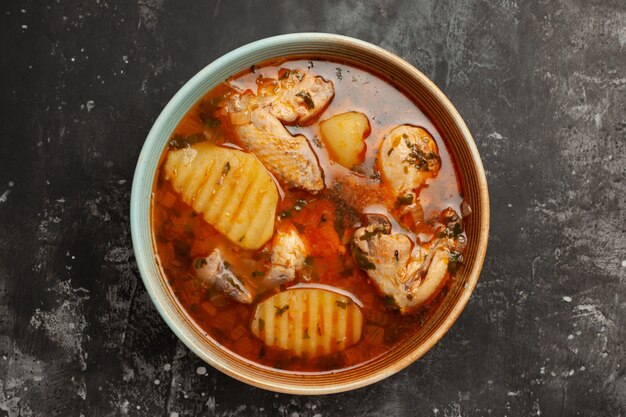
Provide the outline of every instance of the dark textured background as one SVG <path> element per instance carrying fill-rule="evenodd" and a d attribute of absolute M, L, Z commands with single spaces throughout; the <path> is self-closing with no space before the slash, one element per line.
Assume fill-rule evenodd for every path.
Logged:
<path fill-rule="evenodd" d="M 622 0 L 591 1 L 437 0 L 376 2 L 338 1 L 293 2 L 283 1 L 51 1 L 2 1 L 0 17 L 0 372 L 0 416 L 244 416 L 248 415 L 313 416 L 531 416 L 624 416 L 626 412 L 626 196 L 626 3 Z M 465 312 L 447 335 L 423 359 L 385 381 L 354 392 L 321 397 L 279 395 L 246 386 L 206 366 L 173 336 L 153 307 L 138 276 L 131 245 L 128 214 L 132 174 L 144 138 L 161 109 L 183 83 L 211 61 L 238 46 L 267 36 L 296 31 L 327 31 L 358 37 L 401 55 L 435 81 L 457 107 L 473 133 L 487 170 L 492 206 L 490 246 L 480 282 Z"/>

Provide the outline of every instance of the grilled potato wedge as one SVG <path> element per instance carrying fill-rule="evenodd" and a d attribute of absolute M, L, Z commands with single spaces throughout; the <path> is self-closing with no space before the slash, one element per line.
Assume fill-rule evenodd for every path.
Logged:
<path fill-rule="evenodd" d="M 299 356 L 306 355 L 310 357 L 314 357 L 341 351 L 358 342 L 361 338 L 363 319 L 361 311 L 351 298 L 335 292 L 323 289 L 306 287 L 292 289 L 281 292 L 263 301 L 256 306 L 251 325 L 251 331 L 267 345 L 289 350 Z"/>
<path fill-rule="evenodd" d="M 253 155 L 238 150 L 220 147 L 204 142 L 182 149 L 169 151 L 164 168 L 166 179 L 171 181 L 175 190 L 181 194 L 183 200 L 198 212 L 204 214 L 204 219 L 235 244 L 246 249 L 258 249 L 270 239 L 274 230 L 275 213 L 278 200 L 278 191 L 272 178 L 263 165 Z"/>

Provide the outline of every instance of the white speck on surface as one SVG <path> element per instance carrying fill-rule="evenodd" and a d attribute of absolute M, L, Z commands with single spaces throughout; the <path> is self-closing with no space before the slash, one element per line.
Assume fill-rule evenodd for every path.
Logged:
<path fill-rule="evenodd" d="M 626 259 L 624 260 L 622 260 L 621 265 L 621 266 L 626 268 Z"/>
<path fill-rule="evenodd" d="M 511 205 L 513 204 L 509 203 L 506 205 L 510 208 L 513 206 Z"/>
<path fill-rule="evenodd" d="M 572 302 L 572 298 L 568 296 L 564 296 L 563 298 L 563 302 L 564 301 L 568 303 Z"/>
<path fill-rule="evenodd" d="M 567 336 L 567 340 L 573 340 L 574 338 L 575 337 L 571 334 Z"/>
<path fill-rule="evenodd" d="M 172 412 L 170 415 L 170 417 L 179 417 L 179 413 L 175 412 Z"/>
<path fill-rule="evenodd" d="M 160 385 L 160 381 L 159 379 L 155 379 L 154 382 L 155 385 Z"/>
<path fill-rule="evenodd" d="M 129 62 L 128 57 L 129 56 L 125 55 L 122 57 L 122 61 L 126 64 L 130 63 Z"/>
<path fill-rule="evenodd" d="M 163 369 L 166 371 L 170 371 L 171 369 L 171 365 L 168 363 L 164 365 Z"/>
<path fill-rule="evenodd" d="M 196 373 L 199 375 L 205 375 L 207 373 L 207 369 L 205 367 L 201 366 L 196 369 Z"/>
<path fill-rule="evenodd" d="M 95 104 L 93 100 L 90 100 L 86 102 L 86 106 L 87 112 L 89 112 L 94 108 Z"/>
<path fill-rule="evenodd" d="M 21 13 L 25 14 L 27 12 L 26 9 L 21 9 L 21 11 L 20 9 Z"/>
<path fill-rule="evenodd" d="M 8 197 L 9 193 L 10 195 L 10 191 L 8 188 L 0 197 L 0 203 L 5 203 L 7 201 Z"/>
<path fill-rule="evenodd" d="M 26 25 L 21 25 L 21 28 L 24 29 L 28 29 L 28 26 Z"/>

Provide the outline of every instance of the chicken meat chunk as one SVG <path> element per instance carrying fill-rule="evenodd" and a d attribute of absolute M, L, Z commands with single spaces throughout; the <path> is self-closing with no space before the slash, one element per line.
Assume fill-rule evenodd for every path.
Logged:
<path fill-rule="evenodd" d="M 263 289 L 274 287 L 294 280 L 298 271 L 302 269 L 308 252 L 305 243 L 294 229 L 286 231 L 278 231 L 273 240 L 270 261 L 270 266 L 265 276 Z M 228 264 L 223 258 L 219 249 L 214 249 L 208 257 L 195 259 L 194 264 L 197 278 L 208 288 L 214 288 L 235 301 L 245 304 L 250 304 L 257 294 L 253 294 L 237 276 L 229 269 Z"/>
<path fill-rule="evenodd" d="M 274 238 L 271 259 L 271 266 L 265 278 L 266 282 L 274 286 L 286 283 L 295 279 L 297 273 L 304 265 L 307 254 L 306 245 L 295 230 L 278 231 Z"/>
<path fill-rule="evenodd" d="M 241 144 L 256 155 L 269 171 L 275 175 L 280 182 L 290 188 L 299 188 L 315 193 L 323 189 L 324 185 L 321 169 L 316 157 L 307 140 L 303 135 L 292 136 L 277 118 L 264 108 L 256 108 L 250 112 L 250 120 L 246 124 L 234 125 L 234 130 Z"/>
<path fill-rule="evenodd" d="M 205 286 L 214 288 L 238 302 L 245 304 L 249 304 L 253 301 L 253 296 L 245 286 L 228 268 L 221 255 L 219 249 L 215 249 L 208 257 L 195 259 L 195 266 L 196 276 L 203 282 Z"/>
<path fill-rule="evenodd" d="M 279 73 L 279 79 L 260 83 L 258 93 L 259 106 L 265 108 L 274 116 L 286 124 L 294 124 L 307 125 L 321 114 L 332 100 L 334 96 L 334 86 L 332 81 L 326 81 L 321 77 L 299 69 L 283 69 Z"/>
<path fill-rule="evenodd" d="M 313 120 L 327 107 L 334 95 L 334 87 L 332 82 L 326 82 L 320 77 L 298 70 L 288 70 L 282 69 L 280 80 L 260 79 L 257 96 L 248 90 L 242 93 L 234 93 L 230 95 L 225 110 L 228 114 L 235 134 L 242 145 L 255 154 L 268 170 L 274 174 L 281 183 L 290 188 L 299 188 L 316 194 L 324 188 L 323 174 L 316 156 L 305 136 L 301 135 L 292 136 L 283 124 L 304 124 Z"/>
<path fill-rule="evenodd" d="M 383 295 L 390 297 L 402 314 L 409 314 L 432 300 L 444 286 L 447 271 L 453 269 L 462 259 L 463 240 L 460 235 L 462 228 L 461 220 L 452 209 L 446 209 L 442 215 L 442 221 L 446 222 L 436 239 L 425 248 L 419 245 L 414 245 L 407 235 L 392 232 L 389 220 L 381 215 L 368 215 L 366 224 L 355 231 L 353 238 L 353 254 L 357 265 L 367 273 Z"/>
<path fill-rule="evenodd" d="M 437 145 L 433 137 L 424 128 L 408 125 L 402 125 L 393 129 L 385 135 L 379 149 L 378 163 L 382 178 L 394 191 L 397 195 L 402 196 L 407 194 L 423 185 L 428 179 L 436 176 L 440 170 L 441 162 Z"/>

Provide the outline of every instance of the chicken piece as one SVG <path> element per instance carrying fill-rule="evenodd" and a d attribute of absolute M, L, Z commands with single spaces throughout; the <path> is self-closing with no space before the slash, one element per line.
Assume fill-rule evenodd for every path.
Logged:
<path fill-rule="evenodd" d="M 316 157 L 306 139 L 303 135 L 292 136 L 285 128 L 276 117 L 272 116 L 268 111 L 262 108 L 256 108 L 250 112 L 250 119 L 249 123 L 234 125 L 233 127 L 242 145 L 254 153 L 270 172 L 274 174 L 280 182 L 290 187 L 303 189 L 315 193 L 323 189 L 324 185 L 322 173 Z"/>
<path fill-rule="evenodd" d="M 353 254 L 357 265 L 367 273 L 370 278 L 374 281 L 381 292 L 388 295 L 401 294 L 408 264 L 413 244 L 407 236 L 402 234 L 391 234 L 391 226 L 389 222 L 384 216 L 379 216 L 384 218 L 387 224 L 383 225 L 372 223 L 355 231 L 353 239 Z"/>
<path fill-rule="evenodd" d="M 407 125 L 402 125 L 395 128 L 385 135 L 379 149 L 378 164 L 383 180 L 400 196 L 420 187 L 427 179 L 435 177 L 438 173 L 441 165 L 437 144 L 431 135 L 424 128 Z"/>
<path fill-rule="evenodd" d="M 274 116 L 284 123 L 305 125 L 310 123 L 322 113 L 332 100 L 334 96 L 334 86 L 332 81 L 325 81 L 322 77 L 297 69 L 281 69 L 278 80 L 260 81 L 258 92 L 258 98 L 259 106 L 265 108 Z"/>
<path fill-rule="evenodd" d="M 463 260 L 459 250 L 463 249 L 458 243 L 462 229 L 461 219 L 449 208 L 442 215 L 445 226 L 439 233 L 437 238 L 427 249 L 415 244 L 404 234 L 392 233 L 390 223 L 384 216 L 370 217 L 367 225 L 356 230 L 353 239 L 353 253 L 358 266 L 366 272 L 383 294 L 391 298 L 402 314 L 408 314 L 432 300 L 444 286 L 447 271 L 455 269 L 457 264 Z"/>
<path fill-rule="evenodd" d="M 271 288 L 294 280 L 298 271 L 304 266 L 307 253 L 306 245 L 297 232 L 293 229 L 286 231 L 277 231 L 272 244 L 271 265 L 265 277 L 265 283 Z M 213 287 L 236 301 L 246 304 L 250 304 L 254 297 L 237 276 L 228 269 L 227 265 L 222 258 L 219 249 L 215 249 L 208 257 L 195 259 L 194 264 L 197 277 L 208 287 Z"/>
<path fill-rule="evenodd" d="M 305 244 L 295 230 L 290 230 L 285 232 L 281 231 L 277 232 L 274 238 L 271 259 L 271 266 L 265 278 L 266 282 L 274 286 L 279 285 L 294 280 L 297 272 L 303 267 L 307 253 Z"/>
<path fill-rule="evenodd" d="M 207 258 L 197 258 L 194 263 L 197 277 L 208 287 L 213 287 L 238 302 L 245 304 L 250 304 L 253 298 L 249 290 L 243 284 L 228 268 L 222 258 L 219 249 L 215 249 Z"/>

